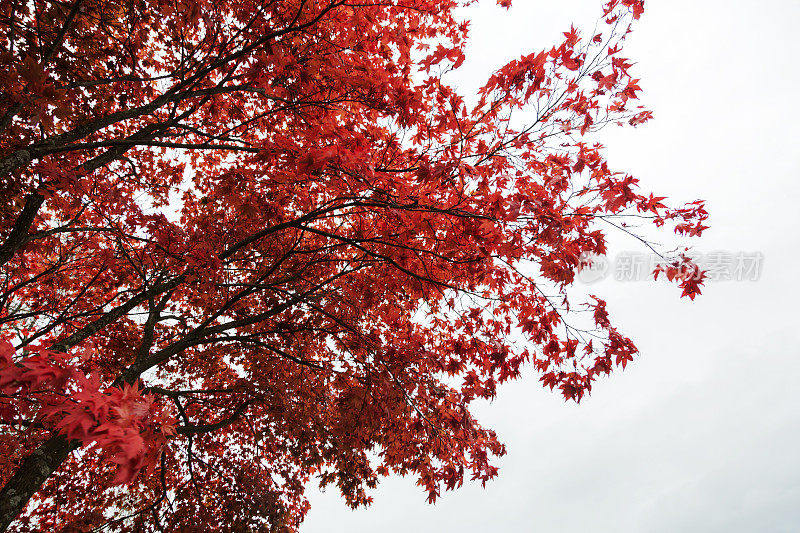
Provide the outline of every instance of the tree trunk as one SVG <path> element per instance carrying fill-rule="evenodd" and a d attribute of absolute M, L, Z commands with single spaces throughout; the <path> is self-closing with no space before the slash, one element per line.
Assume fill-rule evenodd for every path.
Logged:
<path fill-rule="evenodd" d="M 4 265 L 14 256 L 17 251 L 24 243 L 30 228 L 44 200 L 44 196 L 38 192 L 34 191 L 28 195 L 24 206 L 20 214 L 6 240 L 0 247 L 0 266 Z"/>
<path fill-rule="evenodd" d="M 69 441 L 62 435 L 57 435 L 50 438 L 25 459 L 14 474 L 0 491 L 0 531 L 6 531 L 11 522 L 18 517 L 30 499 L 50 476 L 66 459 L 77 446 Z"/>

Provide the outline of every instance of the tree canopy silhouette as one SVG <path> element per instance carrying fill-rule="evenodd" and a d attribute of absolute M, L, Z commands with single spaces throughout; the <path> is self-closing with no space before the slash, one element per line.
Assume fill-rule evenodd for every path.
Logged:
<path fill-rule="evenodd" d="M 567 399 L 580 400 L 595 379 L 632 360 L 637 348 L 612 325 L 601 299 L 571 304 L 566 294 L 586 254 L 603 254 L 608 230 L 628 231 L 625 216 L 697 236 L 706 217 L 702 202 L 668 208 L 663 198 L 640 192 L 635 177 L 612 170 L 593 134 L 608 123 L 640 124 L 652 115 L 635 104 L 640 90 L 619 47 L 644 6 L 642 0 L 610 0 L 594 35 L 570 29 L 554 48 L 513 60 L 492 74 L 477 95 L 462 95 L 448 81 L 450 71 L 463 63 L 468 24 L 455 18 L 456 0 L 381 0 L 362 4 L 346 0 L 86 0 L 39 2 L 7 0 L 0 11 L 0 413 L 0 526 L 21 531 L 176 530 L 198 525 L 217 531 L 296 531 L 308 507 L 302 489 L 312 480 L 337 487 L 353 507 L 371 501 L 366 491 L 389 473 L 414 475 L 432 501 L 467 478 L 484 482 L 498 473 L 491 460 L 505 452 L 500 440 L 470 414 L 471 401 L 493 397 L 498 384 L 517 377 L 525 364 Z M 681 260 L 661 267 L 693 299 L 703 277 L 690 262 Z M 589 311 L 591 328 L 574 326 L 575 311 Z"/>

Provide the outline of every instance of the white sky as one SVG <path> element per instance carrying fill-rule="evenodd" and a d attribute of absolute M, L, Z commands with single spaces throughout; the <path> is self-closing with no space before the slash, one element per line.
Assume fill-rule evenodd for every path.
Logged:
<path fill-rule="evenodd" d="M 764 259 L 760 281 L 720 282 L 708 286 L 695 302 L 680 298 L 677 288 L 657 283 L 604 280 L 591 289 L 606 300 L 618 326 L 637 343 L 642 355 L 626 370 L 600 382 L 578 407 L 541 388 L 534 373 L 500 389 L 497 401 L 480 409 L 479 420 L 498 431 L 510 451 L 500 462 L 500 475 L 484 489 L 469 483 L 430 506 L 413 478 L 386 479 L 373 494 L 376 502 L 367 510 L 349 511 L 334 489 L 311 495 L 312 506 L 303 533 L 370 532 L 676 532 L 794 532 L 800 530 L 800 355 L 798 267 L 800 185 L 799 112 L 800 1 L 648 0 L 646 11 L 627 44 L 625 54 L 637 62 L 634 72 L 642 79 L 643 101 L 655 112 L 655 121 L 637 129 L 609 129 L 601 134 L 612 166 L 639 177 L 645 189 L 681 202 L 706 198 L 713 226 L 695 246 L 699 251 L 762 252 Z M 464 87 L 480 85 L 486 72 L 521 54 L 550 47 L 572 23 L 589 32 L 600 10 L 601 0 L 517 0 L 510 13 L 485 0 L 474 12 Z M 634 243 L 620 240 L 616 252 L 637 249 Z"/>

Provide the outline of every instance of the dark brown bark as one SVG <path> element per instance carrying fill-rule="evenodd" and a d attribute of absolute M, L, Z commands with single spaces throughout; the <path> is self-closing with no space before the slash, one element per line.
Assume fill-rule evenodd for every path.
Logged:
<path fill-rule="evenodd" d="M 25 459 L 15 473 L 0 491 L 0 531 L 5 531 L 13 520 L 17 518 L 23 510 L 32 496 L 39 490 L 43 484 L 60 466 L 77 446 L 74 442 L 68 442 L 63 435 L 56 435 L 47 440 Z"/>
<path fill-rule="evenodd" d="M 28 195 L 24 206 L 11 231 L 0 248 L 0 266 L 6 264 L 14 255 L 17 251 L 25 242 L 30 228 L 44 200 L 44 196 L 36 190 Z"/>

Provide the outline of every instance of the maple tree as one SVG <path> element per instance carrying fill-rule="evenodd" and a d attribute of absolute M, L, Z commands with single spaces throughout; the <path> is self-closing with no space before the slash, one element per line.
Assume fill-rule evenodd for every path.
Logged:
<path fill-rule="evenodd" d="M 640 192 L 635 177 L 611 170 L 592 134 L 608 123 L 645 123 L 652 115 L 635 104 L 640 88 L 619 48 L 645 3 L 640 0 L 610 0 L 596 35 L 583 36 L 573 27 L 553 49 L 524 56 L 495 71 L 472 101 L 448 84 L 448 73 L 463 63 L 468 24 L 456 19 L 457 0 L 388 0 L 363 4 L 341 0 L 125 1 L 20 2 L 2 2 L 0 70 L 0 384 L 0 525 L 18 530 L 176 530 L 201 524 L 209 530 L 295 531 L 308 508 L 302 489 L 312 478 L 337 487 L 353 507 L 371 501 L 366 491 L 388 473 L 413 474 L 432 500 L 470 478 L 484 482 L 497 474 L 491 459 L 506 452 L 495 434 L 470 415 L 470 402 L 494 397 L 498 384 L 518 376 L 525 363 L 540 373 L 543 384 L 579 401 L 596 379 L 633 359 L 637 348 L 611 324 L 603 299 L 571 307 L 567 292 L 586 254 L 603 254 L 608 228 L 632 232 L 622 221 L 629 215 L 692 237 L 703 232 L 706 213 L 701 201 L 671 209 L 662 198 Z M 686 257 L 658 267 L 693 299 L 704 277 Z M 590 311 L 592 328 L 580 329 L 570 322 L 576 308 Z"/>

